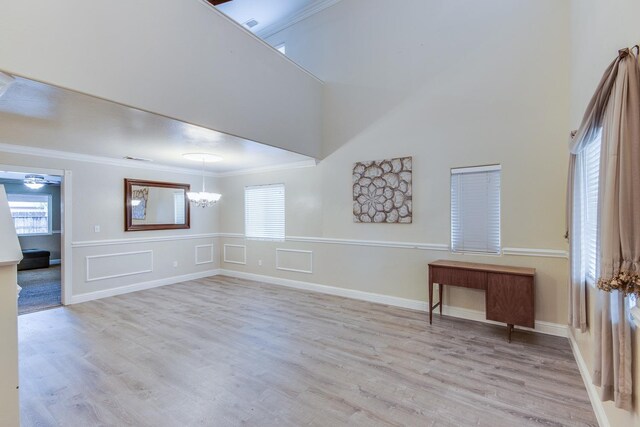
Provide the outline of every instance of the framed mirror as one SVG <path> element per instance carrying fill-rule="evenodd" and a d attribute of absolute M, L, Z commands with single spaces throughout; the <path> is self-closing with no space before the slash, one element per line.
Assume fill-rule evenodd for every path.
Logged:
<path fill-rule="evenodd" d="M 190 190 L 190 184 L 184 184 L 129 179 L 125 179 L 125 231 L 137 231 L 179 229 L 190 229 L 190 207 L 187 194 Z"/>

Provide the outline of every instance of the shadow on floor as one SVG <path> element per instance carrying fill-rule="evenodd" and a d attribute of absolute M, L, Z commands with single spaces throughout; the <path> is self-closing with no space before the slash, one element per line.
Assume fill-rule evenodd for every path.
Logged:
<path fill-rule="evenodd" d="M 25 314 L 59 306 L 61 305 L 61 270 L 59 265 L 47 268 L 21 271 L 18 272 L 18 283 L 22 288 L 18 302 L 18 314 Z"/>

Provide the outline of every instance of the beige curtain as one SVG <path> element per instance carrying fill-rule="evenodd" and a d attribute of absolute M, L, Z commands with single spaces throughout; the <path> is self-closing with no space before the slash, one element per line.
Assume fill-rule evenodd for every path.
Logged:
<path fill-rule="evenodd" d="M 585 201 L 582 196 L 583 192 L 582 181 L 576 177 L 577 168 L 576 161 L 576 156 L 585 149 L 588 144 L 592 142 L 599 136 L 603 123 L 605 110 L 620 66 L 620 56 L 606 70 L 588 106 L 579 129 L 571 133 L 569 172 L 567 188 L 567 199 L 566 203 L 567 215 L 566 221 L 567 227 L 566 236 L 569 240 L 570 246 L 569 325 L 584 332 L 587 330 L 587 267 L 582 256 L 582 245 L 586 243 L 581 240 L 582 221 L 584 216 Z"/>
<path fill-rule="evenodd" d="M 594 384 L 600 386 L 602 400 L 613 400 L 616 406 L 628 410 L 632 409 L 631 340 L 630 321 L 625 296 L 634 289 L 634 280 L 640 272 L 640 73 L 636 56 L 625 48 L 607 70 L 590 104 L 582 124 L 570 146 L 571 152 L 575 155 L 594 139 L 594 135 L 602 129 L 599 195 L 599 275 L 594 324 L 595 349 L 594 366 Z M 571 310 L 575 314 L 575 303 L 582 304 L 573 298 Z M 580 252 L 572 253 L 572 267 L 576 256 L 580 256 Z M 578 197 L 574 193 L 573 202 Z"/>

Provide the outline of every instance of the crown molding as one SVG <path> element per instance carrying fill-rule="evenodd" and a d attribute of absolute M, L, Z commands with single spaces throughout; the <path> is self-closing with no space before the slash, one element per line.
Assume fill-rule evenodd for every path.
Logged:
<path fill-rule="evenodd" d="M 286 17 L 279 21 L 256 32 L 259 37 L 265 39 L 297 23 L 338 3 L 343 0 L 317 0 L 299 11 Z"/>
<path fill-rule="evenodd" d="M 202 170 L 167 166 L 153 163 L 137 162 L 129 160 L 121 159 L 57 150 L 47 149 L 36 147 L 0 143 L 0 152 L 75 161 L 122 167 L 177 173 L 189 175 L 202 176 Z M 314 159 L 257 168 L 242 169 L 226 172 L 204 172 L 204 176 L 216 178 L 235 176 L 274 171 L 281 170 L 302 168 L 316 166 L 318 162 Z"/>
<path fill-rule="evenodd" d="M 129 160 L 85 154 L 73 152 L 10 144 L 0 143 L 0 151 L 8 153 L 50 158 L 83 162 L 94 163 L 113 166 L 152 170 L 202 176 L 202 170 L 167 166 L 159 164 L 140 162 Z M 214 176 L 214 174 L 205 172 L 206 176 Z"/>

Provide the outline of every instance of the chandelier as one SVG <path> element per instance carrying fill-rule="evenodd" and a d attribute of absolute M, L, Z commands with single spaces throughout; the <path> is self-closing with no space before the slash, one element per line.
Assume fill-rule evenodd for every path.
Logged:
<path fill-rule="evenodd" d="M 212 206 L 221 198 L 221 194 L 206 192 L 205 185 L 205 178 L 204 174 L 205 162 L 212 162 L 221 161 L 222 157 L 206 153 L 187 153 L 182 156 L 188 160 L 201 161 L 202 163 L 202 192 L 187 192 L 187 196 L 193 206 L 203 208 Z"/>

